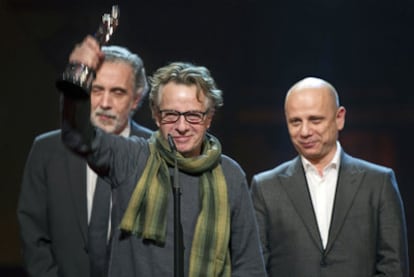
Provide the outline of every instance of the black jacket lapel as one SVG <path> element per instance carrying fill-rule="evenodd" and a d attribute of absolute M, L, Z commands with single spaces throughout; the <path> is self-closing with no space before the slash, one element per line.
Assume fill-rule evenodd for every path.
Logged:
<path fill-rule="evenodd" d="M 322 251 L 322 247 L 321 240 L 317 223 L 306 180 L 305 175 L 301 161 L 299 157 L 297 157 L 289 168 L 286 173 L 286 179 L 283 177 L 281 177 L 281 182 L 298 214 L 301 218 L 307 230 L 310 234 L 318 248 Z"/>
<path fill-rule="evenodd" d="M 363 173 L 357 169 L 352 162 L 352 158 L 348 155 L 342 152 L 341 157 L 341 161 L 339 174 L 335 197 L 333 212 L 330 227 L 329 237 L 326 249 L 327 253 L 332 246 L 341 229 L 343 224 L 352 205 L 352 203 L 359 188 L 361 183 L 361 178 L 363 177 Z"/>
<path fill-rule="evenodd" d="M 73 202 L 78 221 L 79 228 L 81 229 L 82 236 L 86 246 L 87 240 L 88 223 L 87 220 L 87 211 L 86 172 L 86 162 L 81 158 L 72 153 L 69 153 L 67 161 L 68 175 L 68 180 L 70 187 L 71 195 L 67 197 L 71 197 Z"/>

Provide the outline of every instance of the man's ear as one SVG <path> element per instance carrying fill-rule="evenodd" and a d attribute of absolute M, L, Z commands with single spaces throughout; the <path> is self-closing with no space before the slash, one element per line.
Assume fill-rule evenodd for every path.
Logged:
<path fill-rule="evenodd" d="M 156 109 L 154 108 L 155 107 L 151 108 L 152 117 L 155 122 L 158 128 L 159 126 L 160 128 L 160 126 L 161 122 L 160 124 L 161 118 L 160 120 L 160 115 L 157 111 L 156 113 Z"/>
<path fill-rule="evenodd" d="M 134 95 L 133 104 L 132 103 L 133 110 L 137 110 L 137 109 L 139 106 L 140 102 L 142 98 L 141 90 L 137 90 Z"/>
<path fill-rule="evenodd" d="M 340 106 L 337 111 L 336 116 L 336 120 L 337 128 L 339 131 L 343 129 L 345 124 L 345 119 L 346 111 L 345 107 L 341 106 Z"/>

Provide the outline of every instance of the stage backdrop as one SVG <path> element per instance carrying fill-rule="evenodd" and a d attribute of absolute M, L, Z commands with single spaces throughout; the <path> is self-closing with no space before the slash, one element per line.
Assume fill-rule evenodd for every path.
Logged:
<path fill-rule="evenodd" d="M 346 127 L 339 137 L 342 145 L 350 154 L 391 167 L 395 170 L 405 204 L 409 231 L 410 250 L 413 249 L 414 209 L 412 176 L 414 111 L 412 82 L 414 54 L 413 26 L 414 20 L 413 1 L 394 0 L 362 1 L 357 0 L 305 1 L 292 0 L 288 1 L 220 0 L 200 1 L 153 0 L 149 1 L 120 1 L 121 15 L 119 28 L 113 37 L 113 43 L 120 44 L 138 52 L 144 60 L 148 74 L 153 73 L 155 69 L 172 61 L 187 61 L 207 66 L 224 92 L 224 107 L 218 111 L 210 131 L 221 139 L 224 152 L 238 161 L 245 170 L 249 181 L 254 173 L 271 168 L 295 155 L 287 134 L 283 112 L 283 102 L 286 91 L 293 83 L 306 76 L 317 76 L 328 80 L 338 89 L 342 103 L 347 109 Z M 0 143 L 2 182 L 0 189 L 0 209 L 2 216 L 0 223 L 0 276 L 20 276 L 21 261 L 16 208 L 23 168 L 32 142 L 36 135 L 59 127 L 59 99 L 54 83 L 75 43 L 80 42 L 84 36 L 95 32 L 102 14 L 111 10 L 112 1 L 1 0 L 0 7 L 1 44 L 0 49 L 2 64 L 1 74 L 2 98 L 0 113 L 2 132 Z M 154 129 L 146 100 L 142 109 L 136 114 L 135 120 Z"/>

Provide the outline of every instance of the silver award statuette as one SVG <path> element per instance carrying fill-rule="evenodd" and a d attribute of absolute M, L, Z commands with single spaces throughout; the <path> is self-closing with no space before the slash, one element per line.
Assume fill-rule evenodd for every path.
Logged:
<path fill-rule="evenodd" d="M 92 68 L 90 68 L 83 64 L 75 63 L 70 63 L 66 68 L 61 77 L 56 83 L 57 88 L 62 91 L 69 91 L 72 93 L 80 94 L 82 95 L 89 94 L 92 84 L 93 80 L 95 79 L 96 73 Z M 111 14 L 104 14 L 102 17 L 102 21 L 97 31 L 94 36 L 98 42 L 100 46 L 106 44 L 110 39 L 113 34 L 119 23 L 120 12 L 118 6 L 114 5 L 112 8 Z"/>

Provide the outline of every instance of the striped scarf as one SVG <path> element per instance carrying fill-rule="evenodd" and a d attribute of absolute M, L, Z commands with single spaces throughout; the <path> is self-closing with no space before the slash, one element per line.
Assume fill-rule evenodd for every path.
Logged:
<path fill-rule="evenodd" d="M 213 136 L 209 134 L 204 138 L 202 153 L 199 157 L 185 158 L 177 152 L 176 158 L 179 170 L 189 174 L 201 174 L 200 181 L 200 189 L 201 209 L 196 224 L 190 257 L 189 276 L 231 276 L 231 265 L 229 249 L 230 229 L 230 211 L 227 194 L 227 186 L 220 162 L 221 146 L 218 140 Z M 132 194 L 126 211 L 120 225 L 121 230 L 132 233 L 146 240 L 152 240 L 156 245 L 163 246 L 165 242 L 166 230 L 167 204 L 171 183 L 168 166 L 174 165 L 174 155 L 165 139 L 160 136 L 159 132 L 155 132 L 149 140 L 150 154 L 145 169 Z"/>

